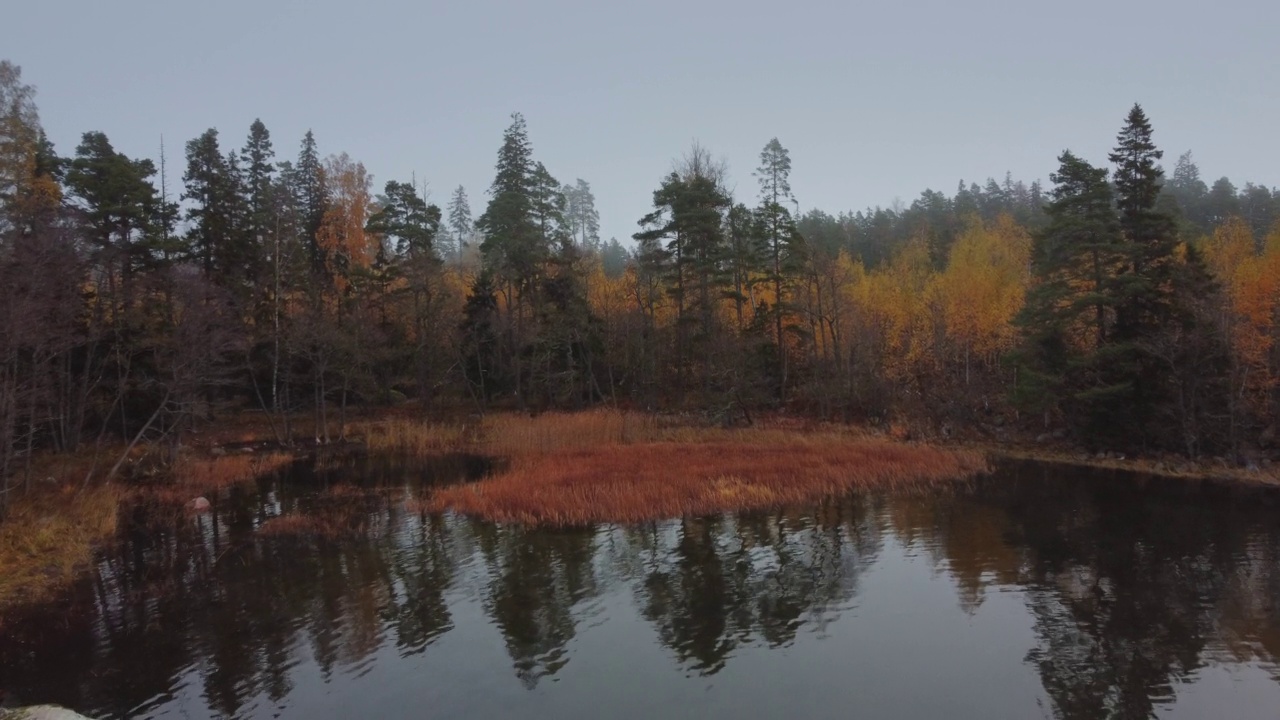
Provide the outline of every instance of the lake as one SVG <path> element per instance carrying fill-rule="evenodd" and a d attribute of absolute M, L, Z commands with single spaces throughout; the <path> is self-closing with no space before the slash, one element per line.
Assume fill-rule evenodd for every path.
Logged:
<path fill-rule="evenodd" d="M 1002 461 L 994 474 L 941 490 L 904 495 L 857 494 L 807 508 L 567 530 L 526 529 L 452 516 L 423 516 L 405 510 L 403 493 L 483 472 L 484 459 L 459 457 L 412 469 L 394 460 L 352 457 L 313 472 L 303 467 L 218 496 L 211 513 L 192 518 L 138 509 L 125 524 L 119 544 L 101 555 L 94 572 L 56 604 L 21 612 L 0 635 L 0 685 L 9 704 L 58 703 L 100 718 L 1017 718 L 1277 718 L 1280 709 L 1280 491 L 1203 482 L 1185 482 L 1026 462 Z M 341 502 L 343 531 L 329 538 L 257 531 L 281 512 L 330 508 Z"/>

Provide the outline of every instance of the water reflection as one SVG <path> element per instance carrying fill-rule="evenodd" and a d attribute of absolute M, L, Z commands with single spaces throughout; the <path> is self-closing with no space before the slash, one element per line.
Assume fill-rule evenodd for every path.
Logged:
<path fill-rule="evenodd" d="M 14 703 L 54 702 L 109 716 L 255 717 L 276 715 L 324 695 L 326 685 L 371 692 L 428 693 L 445 707 L 475 708 L 486 702 L 420 671 L 440 664 L 466 666 L 475 688 L 492 689 L 495 712 L 513 675 L 530 700 L 526 715 L 551 717 L 571 693 L 608 695 L 597 679 L 547 694 L 549 682 L 600 671 L 613 657 L 635 657 L 635 677 L 621 677 L 658 701 L 678 702 L 691 687 L 731 687 L 739 701 L 778 683 L 820 690 L 792 701 L 797 715 L 826 715 L 823 697 L 866 697 L 886 682 L 895 656 L 936 669 L 933 675 L 895 681 L 924 693 L 968 672 L 972 657 L 948 648 L 955 637 L 987 649 L 1022 645 L 1006 659 L 1039 677 L 1036 687 L 978 688 L 956 700 L 955 716 L 999 716 L 994 697 L 1025 698 L 1060 718 L 1143 718 L 1187 706 L 1178 700 L 1207 668 L 1255 668 L 1270 676 L 1232 675 L 1234 691 L 1214 700 L 1225 717 L 1267 716 L 1280 684 L 1280 495 L 1264 490 L 1134 479 L 1017 462 L 955 491 L 902 497 L 849 496 L 810 509 L 551 531 L 408 513 L 398 489 L 415 488 L 426 479 L 479 473 L 475 458 L 410 473 L 400 463 L 366 458 L 286 481 L 273 479 L 220 496 L 209 516 L 159 518 L 141 509 L 95 572 L 59 606 L 29 611 L 0 628 L 0 684 Z M 283 513 L 321 509 L 337 485 L 354 479 L 371 492 L 342 494 L 342 503 L 361 503 L 357 533 L 329 539 L 263 535 L 257 528 Z M 850 674 L 847 690 L 825 680 L 825 668 L 788 655 L 854 664 L 883 653 L 886 676 Z M 665 677 L 645 664 L 645 646 L 656 648 L 675 672 Z M 955 616 L 914 610 L 942 594 L 950 597 Z M 731 714 L 728 689 L 701 714 Z M 990 606 L 994 594 L 1016 600 L 1017 613 Z M 1008 705 L 1008 717 L 1042 714 L 1038 707 Z M 485 646 L 486 632 L 499 640 L 505 666 Z M 877 648 L 851 643 L 854 635 L 876 638 Z M 418 707 L 393 709 L 413 717 Z"/>

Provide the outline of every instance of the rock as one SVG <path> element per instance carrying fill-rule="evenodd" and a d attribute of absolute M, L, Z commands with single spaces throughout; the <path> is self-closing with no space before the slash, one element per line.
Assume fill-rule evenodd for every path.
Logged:
<path fill-rule="evenodd" d="M 197 513 L 208 512 L 211 508 L 211 502 L 206 498 L 202 496 L 193 499 L 187 503 L 186 507 L 190 510 Z"/>
<path fill-rule="evenodd" d="M 1048 433 L 1044 433 L 1036 436 L 1035 442 L 1039 444 L 1043 444 L 1049 442 L 1053 437 Z"/>
<path fill-rule="evenodd" d="M 243 447 L 240 452 L 243 454 L 249 454 L 254 453 L 254 448 L 250 447 Z"/>
<path fill-rule="evenodd" d="M 8 710 L 0 709 L 0 720 L 91 720 L 87 717 L 67 709 L 51 705 L 39 705 L 35 706 L 21 707 Z"/>
<path fill-rule="evenodd" d="M 211 455 L 220 457 L 226 455 L 226 450 L 221 447 L 213 447 L 210 452 Z"/>

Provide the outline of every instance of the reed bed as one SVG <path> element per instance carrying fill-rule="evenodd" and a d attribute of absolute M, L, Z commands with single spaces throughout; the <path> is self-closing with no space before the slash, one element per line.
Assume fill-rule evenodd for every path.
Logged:
<path fill-rule="evenodd" d="M 507 471 L 476 483 L 443 488 L 418 503 L 420 509 L 431 511 L 451 510 L 496 521 L 539 525 L 566 526 L 603 522 L 635 523 L 667 518 L 808 504 L 829 496 L 860 489 L 903 490 L 948 483 L 988 470 L 984 454 L 827 433 L 806 435 L 780 430 L 742 431 L 697 431 L 691 440 L 599 444 L 545 453 L 544 445 L 521 436 L 520 444 L 540 450 L 515 457 Z"/>
<path fill-rule="evenodd" d="M 450 451 L 463 447 L 473 441 L 475 433 L 474 423 L 441 423 L 416 421 L 406 418 L 393 418 L 388 420 L 357 425 L 353 430 L 364 436 L 366 445 L 371 451 L 400 452 L 418 455 L 427 455 Z"/>

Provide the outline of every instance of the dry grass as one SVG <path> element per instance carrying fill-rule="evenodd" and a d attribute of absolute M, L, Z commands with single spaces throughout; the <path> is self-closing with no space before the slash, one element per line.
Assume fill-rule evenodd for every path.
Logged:
<path fill-rule="evenodd" d="M 500 522 L 554 525 L 576 525 L 597 522 L 631 523 L 732 510 L 750 510 L 805 504 L 855 489 L 904 489 L 949 482 L 987 470 L 983 454 L 851 437 L 832 433 L 805 435 L 791 431 L 761 430 L 757 431 L 700 431 L 696 440 L 602 444 L 555 452 L 533 452 L 514 458 L 510 470 L 475 484 L 446 487 L 420 502 L 418 508 L 431 511 L 452 510 Z M 554 441 L 532 443 L 539 450 Z"/>
<path fill-rule="evenodd" d="M 258 477 L 278 470 L 293 462 L 294 455 L 283 452 L 240 453 L 217 456 L 185 456 L 180 459 L 172 474 L 172 482 L 164 484 L 152 484 L 145 487 L 145 493 L 148 498 L 164 504 L 183 504 L 195 497 L 254 480 Z"/>
<path fill-rule="evenodd" d="M 56 487 L 42 488 L 16 499 L 7 517 L 0 525 L 0 607 L 45 600 L 55 591 L 69 582 L 91 562 L 95 545 L 113 536 L 117 528 L 118 505 L 125 492 L 118 486 L 97 486 L 78 491 L 69 483 Z"/>
<path fill-rule="evenodd" d="M 470 437 L 469 427 L 465 424 L 447 424 L 416 421 L 406 418 L 394 418 L 386 420 L 355 425 L 353 431 L 364 436 L 367 447 L 372 451 L 397 452 L 425 455 L 448 451 L 467 445 Z"/>

